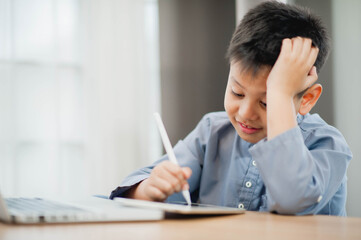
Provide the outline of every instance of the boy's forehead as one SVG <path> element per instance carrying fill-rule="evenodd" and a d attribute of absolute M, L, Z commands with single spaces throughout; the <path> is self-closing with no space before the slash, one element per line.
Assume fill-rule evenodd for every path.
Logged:
<path fill-rule="evenodd" d="M 231 78 L 235 79 L 236 81 L 245 80 L 249 81 L 266 82 L 267 79 L 270 72 L 271 68 L 270 66 L 262 66 L 256 69 L 245 69 L 240 61 L 236 62 L 231 62 L 230 67 Z"/>

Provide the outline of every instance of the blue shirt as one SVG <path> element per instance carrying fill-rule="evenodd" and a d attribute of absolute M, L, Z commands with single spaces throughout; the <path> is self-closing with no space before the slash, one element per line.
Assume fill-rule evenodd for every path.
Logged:
<path fill-rule="evenodd" d="M 205 115 L 194 130 L 183 140 L 179 141 L 174 148 L 175 154 L 181 166 L 188 166 L 193 170 L 189 181 L 192 202 L 233 207 L 242 207 L 248 210 L 276 212 L 282 214 L 294 214 L 298 215 L 311 214 L 323 214 L 345 216 L 346 190 L 346 171 L 352 154 L 345 140 L 339 131 L 326 123 L 317 114 L 297 115 L 298 126 L 283 133 L 269 141 L 265 138 L 254 145 L 241 139 L 232 125 L 225 112 L 216 112 Z M 118 188 L 113 191 L 110 198 L 120 196 L 132 186 L 147 178 L 155 165 L 162 161 L 167 160 L 167 154 L 150 166 L 136 171 L 127 177 Z M 179 192 L 168 197 L 167 201 L 185 201 Z"/>

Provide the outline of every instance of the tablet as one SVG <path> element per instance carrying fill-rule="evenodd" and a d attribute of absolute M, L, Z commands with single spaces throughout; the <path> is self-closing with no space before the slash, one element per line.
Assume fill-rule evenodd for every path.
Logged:
<path fill-rule="evenodd" d="M 118 202 L 125 206 L 131 206 L 131 207 L 159 209 L 163 210 L 165 213 L 169 213 L 185 215 L 223 215 L 240 214 L 245 213 L 245 209 L 236 208 L 219 206 L 211 205 L 204 204 L 192 203 L 192 205 L 188 205 L 184 202 L 176 202 L 168 203 L 147 201 L 124 198 L 114 198 L 114 201 Z"/>

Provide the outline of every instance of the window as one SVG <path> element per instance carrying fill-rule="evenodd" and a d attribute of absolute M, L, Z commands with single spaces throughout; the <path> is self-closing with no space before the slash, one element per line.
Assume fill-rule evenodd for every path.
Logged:
<path fill-rule="evenodd" d="M 122 178 L 132 170 L 159 156 L 161 149 L 151 121 L 151 112 L 158 109 L 158 89 L 159 81 L 157 37 L 157 1 L 143 0 L 127 0 L 112 2 L 97 0 L 82 1 L 74 0 L 0 0 L 0 116 L 0 166 L 0 188 L 8 195 L 72 195 L 76 193 L 107 193 L 120 182 Z M 137 128 L 142 119 L 146 124 Z M 133 93 L 138 90 L 140 97 Z"/>

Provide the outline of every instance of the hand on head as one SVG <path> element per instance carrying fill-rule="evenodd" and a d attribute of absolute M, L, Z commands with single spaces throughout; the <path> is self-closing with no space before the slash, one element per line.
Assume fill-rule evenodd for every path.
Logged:
<path fill-rule="evenodd" d="M 189 184 L 188 186 L 187 180 L 191 175 L 192 172 L 190 168 L 186 167 L 181 167 L 169 161 L 163 161 L 154 168 L 151 173 L 149 178 L 140 183 L 128 197 L 136 199 L 144 200 L 157 201 L 162 201 L 166 200 L 166 198 L 174 193 L 189 189 Z"/>
<path fill-rule="evenodd" d="M 317 58 L 319 51 L 317 47 L 312 46 L 312 40 L 307 38 L 295 37 L 295 38 L 283 40 L 281 50 L 279 56 L 270 73 L 267 80 L 267 92 L 275 90 L 280 94 L 284 94 L 293 98 L 298 93 L 310 87 L 318 78 L 316 68 L 314 64 Z"/>

